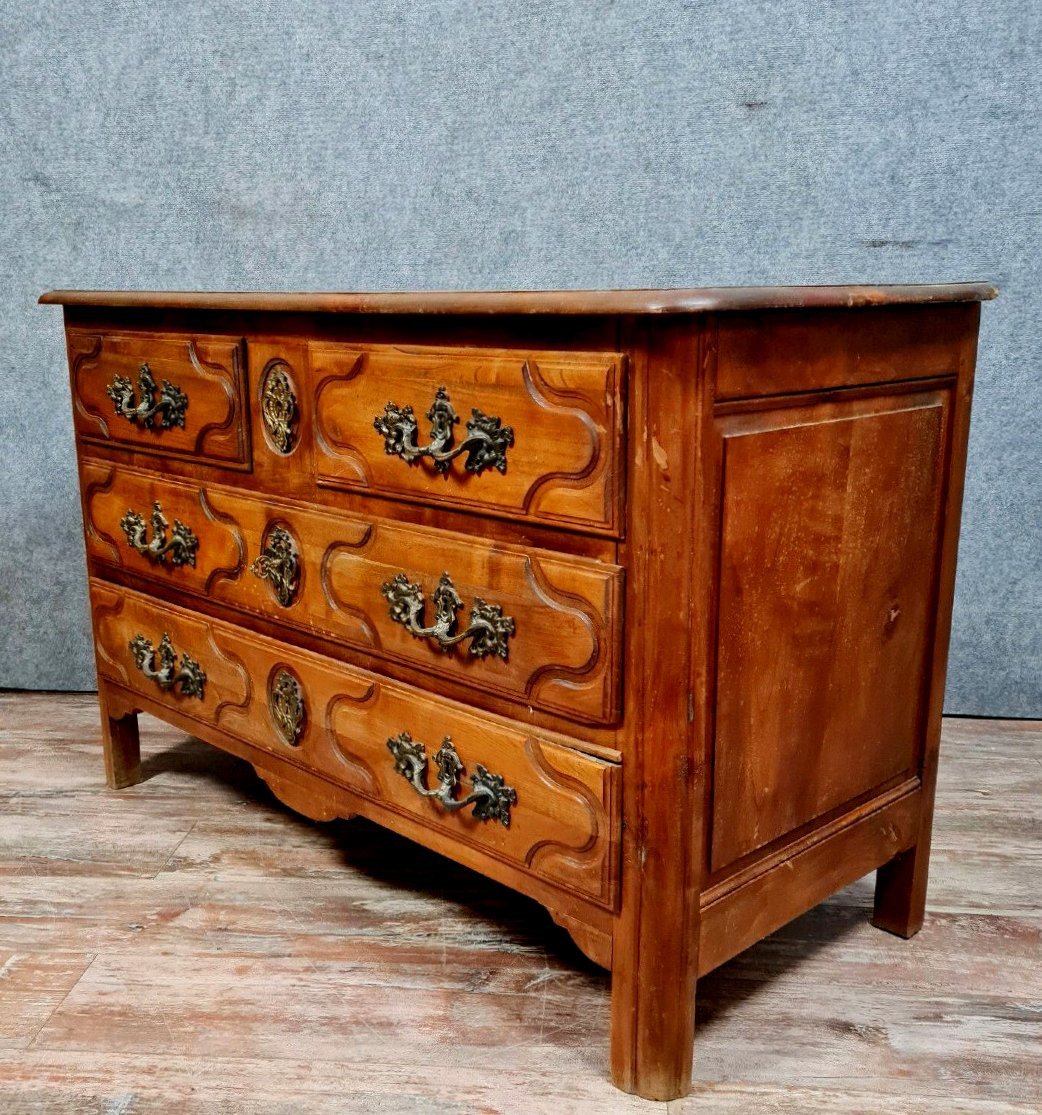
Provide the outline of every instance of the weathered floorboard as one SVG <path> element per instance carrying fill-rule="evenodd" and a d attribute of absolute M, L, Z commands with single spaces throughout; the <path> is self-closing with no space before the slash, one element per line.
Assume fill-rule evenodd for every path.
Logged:
<path fill-rule="evenodd" d="M 120 792 L 104 788 L 97 707 L 93 697 L 0 693 L 0 1108 L 6 1112 L 552 1112 L 800 1112 L 1022 1115 L 1042 1109 L 1038 1064 L 1042 1045 L 1042 733 L 1038 725 L 958 720 L 945 723 L 927 921 L 918 937 L 905 942 L 870 927 L 871 878 L 854 885 L 699 981 L 695 1088 L 691 1097 L 661 1106 L 618 1093 L 606 1080 L 609 978 L 584 959 L 538 905 L 365 822 L 311 823 L 280 807 L 249 767 L 151 719 L 143 719 L 144 783 Z"/>

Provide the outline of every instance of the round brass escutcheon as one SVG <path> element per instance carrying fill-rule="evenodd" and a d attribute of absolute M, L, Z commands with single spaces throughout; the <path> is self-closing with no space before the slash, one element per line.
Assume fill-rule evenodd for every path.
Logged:
<path fill-rule="evenodd" d="M 280 358 L 269 362 L 262 376 L 260 397 L 261 411 L 267 438 L 272 448 L 281 455 L 289 455 L 296 447 L 299 409 L 291 378 L 289 365 Z"/>
<path fill-rule="evenodd" d="M 290 746 L 298 746 L 306 721 L 306 705 L 303 687 L 295 676 L 287 668 L 279 667 L 269 681 L 269 691 L 268 698 L 269 712 L 276 732 L 283 742 Z"/>
<path fill-rule="evenodd" d="M 263 547 L 260 554 L 250 565 L 250 573 L 269 582 L 279 604 L 285 608 L 290 608 L 296 599 L 300 585 L 301 571 L 298 547 L 294 538 L 286 528 L 277 524 L 269 524 L 263 539 Z"/>

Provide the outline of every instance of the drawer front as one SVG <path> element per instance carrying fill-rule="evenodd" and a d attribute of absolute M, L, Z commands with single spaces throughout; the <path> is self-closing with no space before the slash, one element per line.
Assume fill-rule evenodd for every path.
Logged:
<path fill-rule="evenodd" d="M 310 345 L 316 409 L 316 465 L 318 482 L 610 535 L 617 532 L 622 485 L 621 422 L 622 356 L 615 354 L 363 346 L 317 343 Z"/>
<path fill-rule="evenodd" d="M 609 907 L 616 901 L 619 768 L 508 720 L 480 714 L 463 706 L 179 608 L 94 580 L 90 586 L 100 674 L 140 695 L 310 769 L 387 808 L 390 828 L 396 813 L 419 821 L 430 829 L 432 847 L 451 856 L 455 844 L 464 843 Z"/>
<path fill-rule="evenodd" d="M 120 446 L 146 453 L 188 458 L 234 468 L 247 468 L 250 460 L 249 430 L 245 415 L 245 346 L 243 341 L 203 335 L 148 333 L 104 333 L 69 330 L 67 335 L 74 401 L 74 420 L 77 433 L 84 441 Z"/>
<path fill-rule="evenodd" d="M 298 504 L 255 499 L 228 487 L 182 483 L 151 473 L 90 461 L 84 463 L 84 498 L 88 552 L 92 558 L 207 597 L 420 669 L 589 723 L 610 723 L 618 714 L 623 577 L 619 566 L 366 517 L 348 516 Z"/>

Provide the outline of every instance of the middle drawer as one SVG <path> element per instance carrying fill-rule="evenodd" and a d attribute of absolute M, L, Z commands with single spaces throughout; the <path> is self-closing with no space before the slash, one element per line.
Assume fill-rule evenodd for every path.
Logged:
<path fill-rule="evenodd" d="M 623 571 L 616 565 L 376 518 L 342 514 L 323 508 L 254 497 L 224 486 L 186 482 L 90 459 L 82 465 L 87 552 L 101 573 L 105 564 L 376 654 L 590 724 L 611 723 L 618 714 Z"/>

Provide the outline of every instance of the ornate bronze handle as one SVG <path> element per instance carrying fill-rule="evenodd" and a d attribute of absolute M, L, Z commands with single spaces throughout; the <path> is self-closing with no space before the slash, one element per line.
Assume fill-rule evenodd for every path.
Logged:
<path fill-rule="evenodd" d="M 453 459 L 466 452 L 465 471 L 479 474 L 490 467 L 504 474 L 507 467 L 506 450 L 514 445 L 514 432 L 512 427 L 502 425 L 500 418 L 486 415 L 478 409 L 473 409 L 471 419 L 466 422 L 467 437 L 453 448 L 453 427 L 460 421 L 450 402 L 443 385 L 437 389 L 434 401 L 426 416 L 431 423 L 429 444 L 421 447 L 416 442 L 418 425 L 412 406 L 399 407 L 391 401 L 386 404 L 384 415 L 374 419 L 374 428 L 384 437 L 386 454 L 399 456 L 408 463 L 414 463 L 425 457 L 431 458 L 436 473 L 446 473 Z"/>
<path fill-rule="evenodd" d="M 446 736 L 433 759 L 438 769 L 438 789 L 427 789 L 426 778 L 428 760 L 424 744 L 414 741 L 406 730 L 397 736 L 387 739 L 387 746 L 395 761 L 395 770 L 403 776 L 422 797 L 435 798 L 448 812 L 455 812 L 473 804 L 473 816 L 482 821 L 499 820 L 504 827 L 510 826 L 510 807 L 517 802 L 517 791 L 506 785 L 502 776 L 490 773 L 480 764 L 476 765 L 474 774 L 469 777 L 473 790 L 465 797 L 457 800 L 454 796 L 459 787 L 464 767 L 454 747 L 450 736 Z"/>
<path fill-rule="evenodd" d="M 146 521 L 141 514 L 129 509 L 119 523 L 126 536 L 128 544 L 136 551 L 157 564 L 164 564 L 168 556 L 171 566 L 196 565 L 196 553 L 199 543 L 197 538 L 189 527 L 175 518 L 173 532 L 168 540 L 166 533 L 169 523 L 162 513 L 160 502 L 155 501 L 151 515 L 152 539 L 148 542 Z"/>
<path fill-rule="evenodd" d="M 508 640 L 516 632 L 513 618 L 503 615 L 501 606 L 490 604 L 479 598 L 475 599 L 470 611 L 470 623 L 466 630 L 453 635 L 457 613 L 464 604 L 448 574 L 444 572 L 431 596 L 435 609 L 435 623 L 429 627 L 422 626 L 422 615 L 425 605 L 421 584 L 409 582 L 405 573 L 397 573 L 393 580 L 382 584 L 381 591 L 388 601 L 390 618 L 405 627 L 414 637 L 433 640 L 444 651 L 470 638 L 470 654 L 478 658 L 496 655 L 506 662 L 508 655 Z"/>
<path fill-rule="evenodd" d="M 250 566 L 250 571 L 259 578 L 269 580 L 278 601 L 284 607 L 292 606 L 299 586 L 299 562 L 297 548 L 291 535 L 283 527 L 274 527 L 268 535 L 264 547 L 259 555 Z"/>
<path fill-rule="evenodd" d="M 184 391 L 167 380 L 162 380 L 162 389 L 156 399 L 157 384 L 147 363 L 140 365 L 138 385 L 141 396 L 140 402 L 136 402 L 134 388 L 129 377 L 116 376 L 106 390 L 114 405 L 116 414 L 134 423 L 140 422 L 145 428 L 161 428 L 184 427 L 188 398 Z"/>
<path fill-rule="evenodd" d="M 180 669 L 177 665 L 177 657 L 168 634 L 164 633 L 157 649 L 143 634 L 136 634 L 130 642 L 129 647 L 137 667 L 146 677 L 155 682 L 161 690 L 168 691 L 179 685 L 182 696 L 203 699 L 206 675 L 198 663 L 186 653 L 182 653 Z"/>

